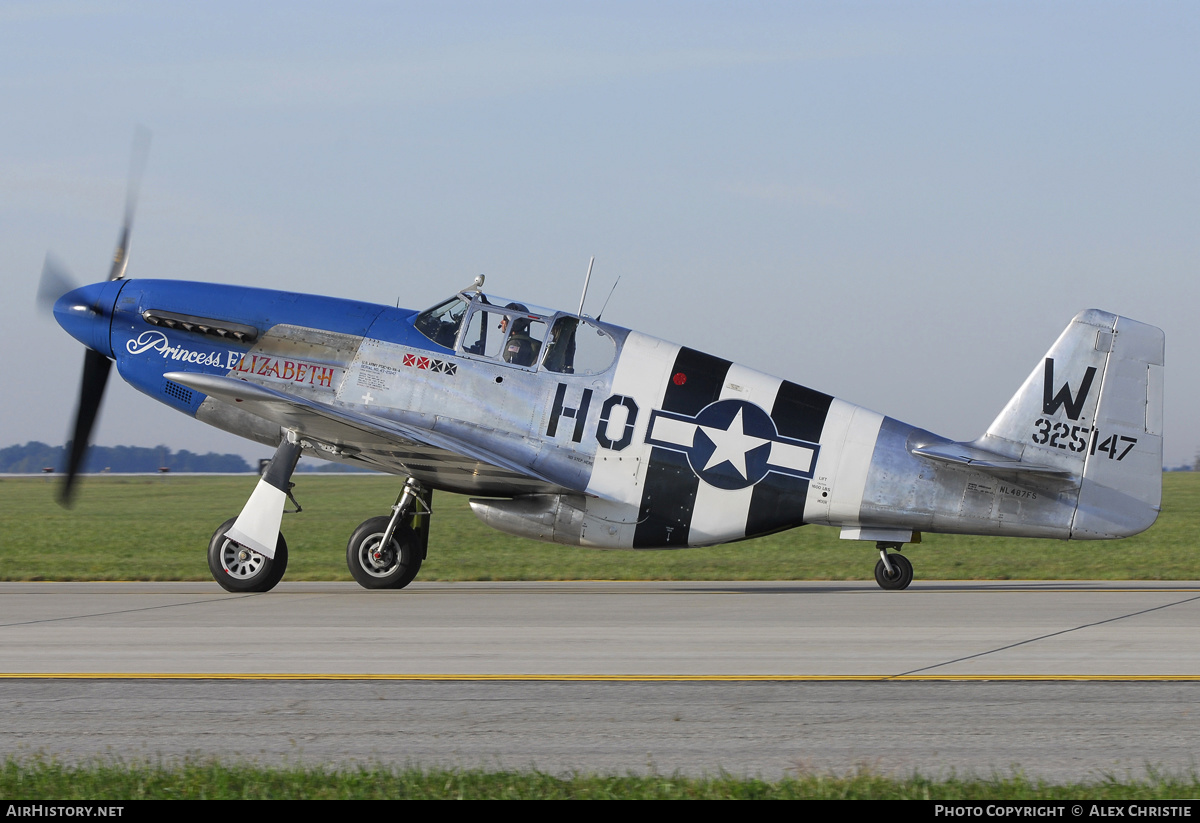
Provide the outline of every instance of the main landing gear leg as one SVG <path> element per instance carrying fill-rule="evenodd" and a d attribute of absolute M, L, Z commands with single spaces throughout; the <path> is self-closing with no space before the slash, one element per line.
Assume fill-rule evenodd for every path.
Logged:
<path fill-rule="evenodd" d="M 432 491 L 423 487 L 415 478 L 409 477 L 392 508 L 392 515 L 376 517 L 363 522 L 352 534 L 347 547 L 347 563 L 354 580 L 367 589 L 398 589 L 407 586 L 416 576 L 427 552 Z"/>
<path fill-rule="evenodd" d="M 877 542 L 880 558 L 875 567 L 875 579 L 880 587 L 887 590 L 903 590 L 909 586 L 913 578 L 913 568 L 911 562 L 897 551 L 903 546 L 899 543 Z M 896 549 L 897 553 L 888 554 L 888 549 Z"/>
<path fill-rule="evenodd" d="M 222 588 L 232 592 L 267 592 L 279 583 L 287 567 L 288 556 L 286 543 L 279 529 L 286 500 L 292 499 L 290 478 L 299 459 L 301 446 L 296 432 L 288 430 L 239 516 L 224 523 L 213 535 L 208 549 L 208 564 L 213 577 Z"/>

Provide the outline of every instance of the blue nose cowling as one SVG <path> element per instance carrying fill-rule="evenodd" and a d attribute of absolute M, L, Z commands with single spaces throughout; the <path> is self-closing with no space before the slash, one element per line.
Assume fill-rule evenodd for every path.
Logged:
<path fill-rule="evenodd" d="M 118 280 L 91 284 L 74 289 L 56 300 L 53 311 L 56 320 L 63 329 L 84 345 L 108 357 L 113 357 L 110 340 L 111 321 L 116 297 L 126 281 Z"/>

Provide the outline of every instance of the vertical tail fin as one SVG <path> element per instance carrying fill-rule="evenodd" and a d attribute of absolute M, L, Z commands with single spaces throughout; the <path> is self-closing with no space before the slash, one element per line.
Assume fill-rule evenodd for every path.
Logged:
<path fill-rule="evenodd" d="M 1079 500 L 1070 530 L 1073 538 L 1103 538 L 1127 536 L 1145 530 L 1155 521 L 1161 501 L 1164 334 L 1159 328 L 1095 309 L 1078 314 L 977 444 L 982 448 L 1019 455 L 1022 460 L 1067 470 L 1080 480 Z"/>

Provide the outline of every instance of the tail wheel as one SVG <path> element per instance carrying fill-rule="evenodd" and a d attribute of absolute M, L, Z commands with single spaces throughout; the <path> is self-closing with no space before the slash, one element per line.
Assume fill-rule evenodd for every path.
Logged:
<path fill-rule="evenodd" d="M 273 559 L 240 544 L 227 537 L 227 532 L 237 520 L 232 517 L 218 528 L 211 539 L 208 551 L 208 564 L 213 577 L 220 586 L 229 592 L 265 592 L 274 588 L 281 580 L 287 568 L 288 558 L 287 546 L 283 536 L 279 534 Z"/>
<path fill-rule="evenodd" d="M 877 562 L 875 569 L 875 579 L 880 587 L 887 590 L 902 590 L 908 587 L 913 579 L 913 566 L 906 556 L 896 553 L 890 553 L 887 557 L 893 568 L 890 574 L 882 558 Z"/>
<path fill-rule="evenodd" d="M 366 520 L 352 534 L 347 547 L 347 563 L 354 580 L 367 589 L 398 589 L 407 586 L 416 576 L 421 566 L 423 553 L 418 534 L 408 522 L 398 523 L 387 546 L 382 545 L 382 539 L 390 518 L 384 515 Z"/>

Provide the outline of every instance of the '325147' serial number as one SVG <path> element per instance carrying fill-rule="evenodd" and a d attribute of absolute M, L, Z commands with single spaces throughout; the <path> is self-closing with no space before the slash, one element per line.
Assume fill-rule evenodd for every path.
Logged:
<path fill-rule="evenodd" d="M 1110 459 L 1122 461 L 1138 441 L 1135 437 L 1112 435 L 1101 441 L 1099 430 L 1087 426 L 1069 425 L 1063 422 L 1040 418 L 1035 425 L 1036 429 L 1032 436 L 1032 442 L 1077 453 L 1083 452 L 1087 448 L 1093 456 L 1097 451 L 1107 454 Z"/>

